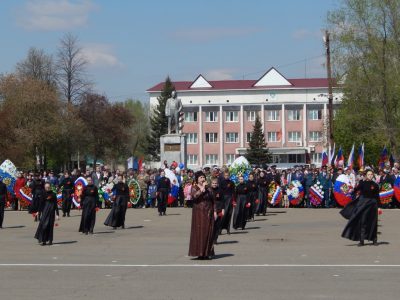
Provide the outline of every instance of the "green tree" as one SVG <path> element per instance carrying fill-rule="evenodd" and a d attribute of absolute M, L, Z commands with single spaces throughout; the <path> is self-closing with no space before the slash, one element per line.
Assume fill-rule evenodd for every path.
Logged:
<path fill-rule="evenodd" d="M 267 146 L 262 128 L 262 124 L 258 115 L 257 115 L 251 136 L 249 146 L 247 150 L 246 157 L 250 164 L 263 165 L 261 164 L 270 163 L 272 158 Z"/>
<path fill-rule="evenodd" d="M 168 119 L 165 115 L 165 108 L 167 100 L 171 97 L 172 92 L 175 88 L 172 83 L 168 76 L 165 81 L 163 89 L 160 96 L 157 98 L 158 102 L 155 107 L 151 108 L 150 123 L 150 131 L 148 137 L 148 143 L 147 147 L 148 153 L 154 160 L 160 160 L 160 137 L 165 134 L 167 134 L 168 126 Z"/>
<path fill-rule="evenodd" d="M 147 157 L 147 140 L 149 129 L 149 110 L 147 105 L 145 105 L 139 100 L 128 99 L 124 102 L 124 106 L 132 115 L 135 121 L 131 128 L 128 140 L 127 140 L 129 152 L 126 154 L 130 156 L 143 157 Z"/>
<path fill-rule="evenodd" d="M 133 117 L 129 111 L 120 103 L 111 104 L 105 96 L 96 94 L 87 93 L 83 98 L 79 106 L 79 115 L 85 125 L 87 131 L 86 140 L 86 153 L 93 157 L 94 163 L 95 166 L 98 159 L 103 159 L 106 157 L 106 153 L 111 153 L 114 159 L 118 158 L 122 153 L 126 153 L 127 139 L 128 138 L 130 129 L 134 121 Z"/>
<path fill-rule="evenodd" d="M 350 149 L 352 143 L 365 142 L 366 154 L 366 162 L 375 164 L 385 143 L 396 158 L 399 153 L 400 123 L 400 86 L 398 82 L 400 75 L 400 0 L 343 0 L 340 8 L 329 13 L 328 20 L 332 37 L 333 65 L 338 77 L 342 79 L 344 97 L 339 111 L 335 120 L 334 133 L 336 145 L 343 145 L 346 150 Z"/>

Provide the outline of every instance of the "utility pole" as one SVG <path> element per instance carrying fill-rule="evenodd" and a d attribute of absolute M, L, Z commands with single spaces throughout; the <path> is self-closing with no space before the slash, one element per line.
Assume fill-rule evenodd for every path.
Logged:
<path fill-rule="evenodd" d="M 325 33 L 324 39 L 326 51 L 327 67 L 328 89 L 328 111 L 329 119 L 328 130 L 329 142 L 331 146 L 334 144 L 333 129 L 333 87 L 331 70 L 330 49 L 330 36 L 328 30 L 326 30 Z"/>

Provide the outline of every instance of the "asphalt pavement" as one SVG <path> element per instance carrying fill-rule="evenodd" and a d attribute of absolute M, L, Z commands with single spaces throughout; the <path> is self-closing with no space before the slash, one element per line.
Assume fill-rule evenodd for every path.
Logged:
<path fill-rule="evenodd" d="M 222 234 L 215 248 L 216 255 L 213 260 L 199 261 L 187 256 L 190 234 L 191 208 L 167 208 L 167 216 L 158 216 L 156 209 L 127 209 L 126 228 L 114 230 L 102 224 L 110 210 L 100 210 L 97 214 L 97 221 L 94 234 L 86 236 L 79 233 L 80 211 L 73 211 L 70 218 L 61 218 L 54 231 L 54 245 L 41 247 L 34 238 L 37 225 L 27 212 L 5 211 L 4 229 L 0 230 L 0 299 L 222 299 L 400 299 L 400 264 L 400 210 L 385 210 L 380 217 L 378 246 L 357 247 L 357 243 L 339 237 L 346 222 L 339 214 L 337 209 L 269 209 L 267 216 L 257 216 L 255 222 L 248 222 L 245 230 L 232 231 L 231 235 Z"/>

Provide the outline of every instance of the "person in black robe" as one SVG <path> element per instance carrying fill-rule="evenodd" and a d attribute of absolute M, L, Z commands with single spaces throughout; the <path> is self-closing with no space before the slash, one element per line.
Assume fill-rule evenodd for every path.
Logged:
<path fill-rule="evenodd" d="M 266 215 L 267 207 L 267 203 L 268 191 L 270 182 L 270 178 L 265 176 L 265 175 L 264 171 L 260 171 L 260 176 L 257 183 L 258 183 L 258 204 L 256 204 L 256 207 L 255 212 L 258 217 L 261 213 L 264 217 Z"/>
<path fill-rule="evenodd" d="M 62 209 L 63 215 L 61 216 L 66 217 L 64 216 L 70 217 L 70 213 L 72 202 L 72 196 L 74 192 L 74 182 L 70 176 L 69 172 L 65 172 L 64 177 L 64 178 L 60 184 L 60 186 L 62 189 Z"/>
<path fill-rule="evenodd" d="M 86 235 L 89 233 L 93 234 L 96 218 L 96 209 L 99 201 L 98 188 L 94 185 L 90 176 L 86 178 L 88 185 L 82 190 L 81 201 L 82 213 L 80 226 L 78 230 Z"/>
<path fill-rule="evenodd" d="M 210 191 L 213 199 L 214 207 L 214 229 L 213 238 L 214 244 L 217 244 L 218 237 L 220 230 L 222 220 L 224 213 L 225 213 L 224 208 L 223 196 L 220 189 L 218 185 L 218 178 L 214 177 L 211 180 L 211 184 Z"/>
<path fill-rule="evenodd" d="M 113 188 L 113 193 L 115 194 L 112 208 L 109 214 L 104 223 L 104 225 L 112 227 L 115 229 L 118 227 L 125 228 L 125 219 L 129 198 L 129 188 L 127 184 L 123 180 L 123 176 L 119 174 L 118 178 L 118 182 Z"/>
<path fill-rule="evenodd" d="M 224 228 L 227 232 L 227 234 L 230 234 L 230 229 L 233 210 L 233 206 L 235 190 L 235 186 L 234 182 L 230 180 L 230 176 L 229 171 L 225 171 L 223 176 L 225 177 L 220 181 L 220 189 L 223 196 L 224 210 L 224 214 L 221 221 L 220 230 L 219 234 L 222 234 L 221 233 Z"/>
<path fill-rule="evenodd" d="M 163 170 L 160 174 L 160 177 L 157 184 L 157 204 L 158 208 L 159 216 L 166 215 L 166 210 L 168 198 L 168 196 L 171 190 L 171 183 L 169 178 L 165 177 L 165 173 Z"/>
<path fill-rule="evenodd" d="M 41 213 L 43 206 L 43 201 L 45 196 L 44 185 L 43 181 L 39 178 L 39 174 L 35 174 L 35 176 L 31 185 L 32 197 L 32 202 L 30 206 L 28 211 L 32 214 L 36 214 L 35 216 L 35 220 L 33 221 L 37 222 L 41 217 Z"/>
<path fill-rule="evenodd" d="M 258 185 L 254 178 L 254 174 L 250 174 L 249 177 L 249 179 L 247 183 L 248 187 L 248 198 L 250 205 L 250 206 L 248 209 L 248 220 L 250 220 L 254 221 L 254 216 L 256 209 L 256 201 L 258 197 Z"/>
<path fill-rule="evenodd" d="M 248 186 L 244 181 L 244 180 L 243 176 L 239 176 L 239 183 L 236 187 L 236 204 L 234 209 L 233 222 L 233 227 L 236 231 L 239 227 L 243 230 L 244 230 L 247 222 L 248 210 L 249 206 L 248 193 Z"/>
<path fill-rule="evenodd" d="M 211 259 L 214 254 L 214 238 L 213 234 L 214 232 L 214 206 L 212 194 L 210 190 L 207 186 L 206 176 L 202 171 L 198 171 L 195 175 L 196 184 L 192 187 L 192 197 L 193 201 L 191 229 L 189 251 L 188 256 L 196 256 L 200 259 Z"/>
<path fill-rule="evenodd" d="M 2 228 L 4 217 L 4 211 L 7 199 L 7 187 L 2 180 L 1 176 L 0 179 L 0 229 Z"/>
<path fill-rule="evenodd" d="M 57 221 L 59 218 L 59 214 L 57 202 L 57 198 L 56 194 L 52 191 L 50 183 L 46 183 L 45 186 L 44 198 L 42 200 L 41 216 L 40 220 L 35 236 L 34 236 L 43 247 L 47 243 L 52 246 L 53 239 L 53 235 L 55 220 L 55 215 L 57 215 Z"/>
<path fill-rule="evenodd" d="M 360 181 L 358 186 L 355 188 L 355 192 L 360 192 L 360 196 L 355 200 L 351 202 L 340 212 L 344 218 L 348 219 L 348 222 L 342 233 L 342 237 L 346 238 L 353 241 L 359 241 L 359 246 L 364 246 L 364 240 L 372 241 L 374 245 L 377 245 L 378 202 L 379 200 L 379 185 L 373 181 L 374 174 L 372 170 L 368 170 L 366 173 L 365 179 Z"/>

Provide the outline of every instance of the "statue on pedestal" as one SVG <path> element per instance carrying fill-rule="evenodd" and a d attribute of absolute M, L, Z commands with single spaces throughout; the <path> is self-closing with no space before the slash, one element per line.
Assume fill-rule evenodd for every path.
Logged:
<path fill-rule="evenodd" d="M 179 116 L 182 109 L 182 105 L 181 101 L 178 97 L 177 99 L 177 95 L 176 91 L 172 91 L 171 96 L 172 97 L 168 99 L 166 103 L 165 110 L 165 114 L 168 118 L 168 134 L 171 134 L 173 130 L 177 135 L 179 132 Z M 173 127 L 171 126 L 173 123 Z"/>

